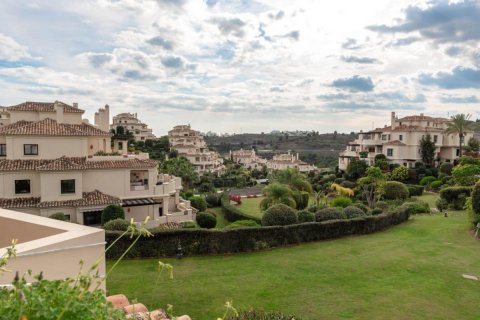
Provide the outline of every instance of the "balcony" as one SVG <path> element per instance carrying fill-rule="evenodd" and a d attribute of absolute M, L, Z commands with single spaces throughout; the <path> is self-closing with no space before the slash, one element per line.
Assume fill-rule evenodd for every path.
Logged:
<path fill-rule="evenodd" d="M 132 170 L 130 173 L 130 190 L 133 191 L 141 191 L 148 190 L 149 188 L 149 179 L 148 181 L 149 174 L 148 170 Z"/>

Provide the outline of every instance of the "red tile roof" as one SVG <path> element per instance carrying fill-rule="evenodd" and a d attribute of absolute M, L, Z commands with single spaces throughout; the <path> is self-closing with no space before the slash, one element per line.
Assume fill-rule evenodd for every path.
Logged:
<path fill-rule="evenodd" d="M 52 102 L 44 103 L 46 102 L 25 102 L 20 104 L 12 106 L 6 107 L 9 111 L 22 111 L 51 112 L 55 112 L 54 103 Z M 59 104 L 62 105 L 64 113 L 84 113 L 84 110 L 73 107 L 62 102 L 59 102 Z"/>
<path fill-rule="evenodd" d="M 3 208 L 11 209 L 15 208 L 19 208 L 36 207 L 40 202 L 40 197 L 25 197 L 21 198 L 0 198 L 0 207 Z"/>
<path fill-rule="evenodd" d="M 0 129 L 0 135 L 25 135 L 48 136 L 102 136 L 109 137 L 113 134 L 101 130 L 91 125 L 83 123 L 81 124 L 75 124 L 59 123 L 51 118 L 47 118 L 42 120 L 33 122 L 24 121 L 20 121 L 4 127 Z"/>
<path fill-rule="evenodd" d="M 6 159 L 0 160 L 0 171 L 61 171 L 84 170 L 107 169 L 120 169 L 153 168 L 157 167 L 158 161 L 150 159 L 136 159 L 138 158 L 121 160 L 90 160 L 84 157 L 60 157 L 62 158 L 47 160 L 8 160 Z"/>
<path fill-rule="evenodd" d="M 398 140 L 392 140 L 394 141 L 390 141 L 383 144 L 386 145 L 395 145 L 402 146 L 406 145 L 406 144 Z"/>

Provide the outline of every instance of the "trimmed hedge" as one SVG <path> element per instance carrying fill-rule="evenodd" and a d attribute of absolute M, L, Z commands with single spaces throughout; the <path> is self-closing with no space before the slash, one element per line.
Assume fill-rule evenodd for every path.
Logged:
<path fill-rule="evenodd" d="M 229 221 L 230 222 L 234 222 L 238 220 L 252 220 L 258 223 L 259 224 L 261 224 L 261 219 L 244 213 L 231 204 L 229 198 L 226 194 L 221 197 L 221 202 L 222 212 L 224 213 L 225 219 Z"/>
<path fill-rule="evenodd" d="M 103 227 L 105 230 L 116 231 L 126 231 L 128 228 L 130 224 L 130 222 L 124 219 L 118 218 L 117 219 L 111 220 L 107 222 L 103 225 Z"/>
<path fill-rule="evenodd" d="M 202 212 L 206 210 L 207 208 L 207 202 L 204 197 L 200 196 L 194 196 L 189 199 L 190 200 L 191 206 Z"/>
<path fill-rule="evenodd" d="M 296 211 L 292 208 L 286 205 L 282 204 L 277 204 L 267 209 L 264 214 L 262 218 L 262 225 L 264 226 L 285 225 L 289 225 L 298 223 L 298 219 Z"/>
<path fill-rule="evenodd" d="M 366 215 L 364 211 L 355 206 L 349 206 L 345 208 L 344 209 L 343 211 L 347 219 L 355 218 L 364 216 Z"/>
<path fill-rule="evenodd" d="M 315 221 L 315 215 L 311 212 L 307 210 L 302 210 L 297 212 L 298 220 L 299 223 L 311 222 Z"/>
<path fill-rule="evenodd" d="M 104 208 L 101 214 L 101 224 L 102 226 L 109 221 L 114 220 L 119 218 L 121 219 L 125 219 L 125 214 L 124 209 L 121 205 L 112 204 Z"/>
<path fill-rule="evenodd" d="M 62 212 L 57 212 L 55 213 L 54 213 L 50 215 L 49 214 L 49 218 L 62 221 L 69 221 L 69 219 L 67 219 L 66 215 Z"/>
<path fill-rule="evenodd" d="M 407 186 L 409 193 L 410 197 L 415 196 L 420 196 L 422 195 L 424 191 L 424 187 L 420 185 L 413 185 L 409 184 Z"/>
<path fill-rule="evenodd" d="M 201 212 L 197 214 L 196 219 L 197 224 L 202 228 L 205 228 L 210 229 L 215 227 L 217 223 L 217 220 L 215 216 L 210 213 L 206 212 Z"/>
<path fill-rule="evenodd" d="M 423 186 L 427 186 L 428 185 L 432 182 L 438 179 L 435 178 L 437 177 L 430 176 L 426 176 L 420 180 L 419 184 Z"/>
<path fill-rule="evenodd" d="M 396 181 L 387 181 L 384 186 L 384 198 L 389 200 L 404 199 L 408 198 L 409 196 L 409 191 L 406 185 L 400 182 Z"/>
<path fill-rule="evenodd" d="M 230 224 L 225 227 L 227 229 L 245 228 L 252 227 L 260 227 L 260 225 L 259 224 L 252 220 L 238 220 Z"/>
<path fill-rule="evenodd" d="M 315 221 L 318 222 L 326 221 L 330 220 L 345 219 L 346 217 L 344 213 L 337 208 L 333 207 L 329 208 L 325 208 L 318 211 L 315 215 Z"/>
<path fill-rule="evenodd" d="M 152 237 L 146 237 L 140 238 L 136 245 L 126 254 L 126 258 L 154 258 L 175 256 L 178 245 L 180 242 L 184 255 L 220 254 L 242 252 L 248 252 L 268 248 L 336 238 L 352 235 L 370 234 L 404 222 L 409 218 L 408 210 L 396 210 L 398 211 L 373 216 L 369 216 L 347 220 L 339 220 L 320 222 L 314 222 L 284 226 L 257 227 L 228 230 L 183 229 L 169 230 L 160 232 L 154 231 Z M 115 259 L 121 256 L 134 240 L 127 236 L 120 239 L 106 254 L 108 259 Z M 106 237 L 107 245 L 111 244 L 122 232 L 117 231 L 106 231 Z"/>
<path fill-rule="evenodd" d="M 446 200 L 451 208 L 457 210 L 461 210 L 465 207 L 466 198 L 469 197 L 473 187 L 457 186 L 455 187 L 450 187 L 444 188 L 440 190 L 440 197 Z"/>

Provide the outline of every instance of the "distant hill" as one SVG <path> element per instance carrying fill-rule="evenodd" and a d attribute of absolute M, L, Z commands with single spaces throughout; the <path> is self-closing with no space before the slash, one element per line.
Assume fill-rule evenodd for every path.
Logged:
<path fill-rule="evenodd" d="M 204 138 L 210 148 L 217 150 L 221 154 L 227 157 L 230 150 L 247 149 L 255 148 L 258 155 L 266 158 L 270 158 L 275 154 L 284 153 L 291 149 L 294 153 L 298 152 L 302 160 L 320 167 L 335 167 L 337 164 L 339 152 L 345 150 L 346 144 L 356 138 L 355 134 L 334 133 L 328 134 L 323 134 L 311 133 L 307 135 L 297 136 L 282 134 L 238 134 L 226 137 L 214 136 L 208 136 Z"/>

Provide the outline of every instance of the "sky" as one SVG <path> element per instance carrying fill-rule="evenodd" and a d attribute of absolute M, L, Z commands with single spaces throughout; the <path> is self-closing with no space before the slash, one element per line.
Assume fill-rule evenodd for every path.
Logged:
<path fill-rule="evenodd" d="M 480 119 L 480 1 L 354 0 L 321 1 L 317 0 L 278 1 L 270 0 L 55 0 L 1 0 L 0 7 L 0 106 L 9 106 L 28 101 L 62 101 L 69 104 L 77 102 L 91 122 L 96 110 L 108 103 L 112 115 L 123 112 L 134 112 L 158 135 L 166 134 L 174 125 L 187 124 L 202 132 L 232 133 L 269 132 L 273 130 L 313 130 L 321 132 L 350 132 L 388 125 L 392 110 L 401 116 L 416 114 L 447 117 L 457 113 L 469 113 Z"/>

